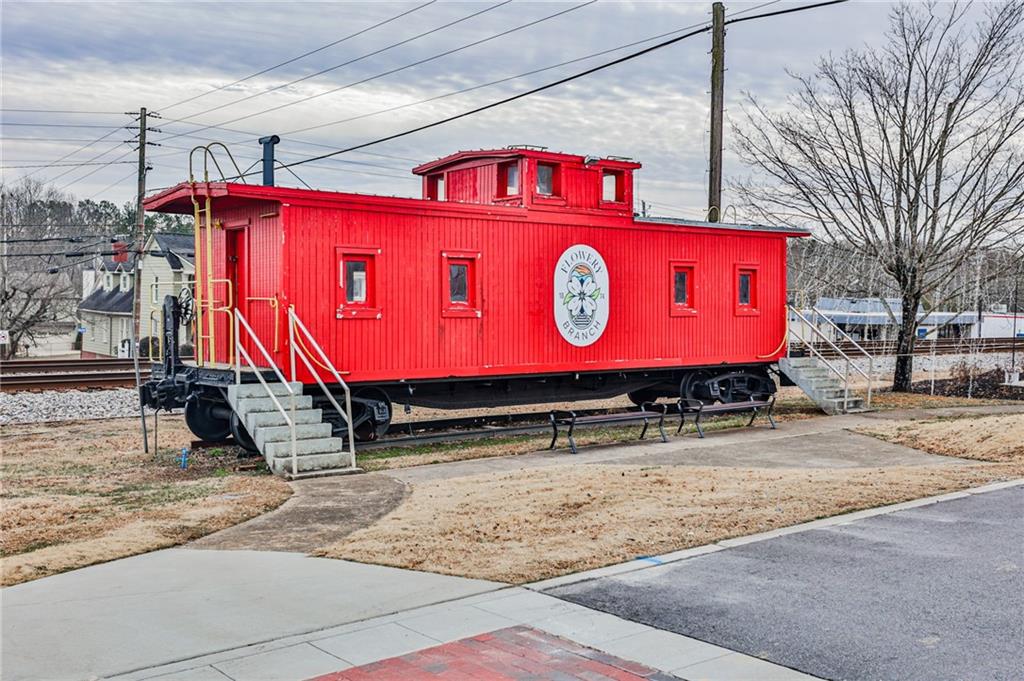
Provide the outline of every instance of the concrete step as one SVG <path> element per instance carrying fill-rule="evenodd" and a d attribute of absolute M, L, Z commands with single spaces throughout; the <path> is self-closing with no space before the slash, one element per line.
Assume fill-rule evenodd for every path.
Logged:
<path fill-rule="evenodd" d="M 351 469 L 344 468 L 349 460 L 347 454 L 337 452 L 333 453 L 319 453 L 296 457 L 297 468 L 300 473 L 323 472 L 339 469 L 347 472 Z M 292 477 L 292 460 L 290 456 L 268 458 L 268 463 L 273 473 L 287 477 Z"/>
<path fill-rule="evenodd" d="M 863 399 L 858 397 L 852 397 L 845 401 L 841 398 L 835 398 L 820 400 L 819 404 L 827 413 L 832 414 L 848 413 L 853 410 L 860 410 L 863 405 Z"/>
<path fill-rule="evenodd" d="M 845 391 L 841 386 L 837 388 L 831 388 L 817 389 L 813 390 L 813 394 L 811 396 L 816 402 L 821 400 L 828 399 L 843 398 Z"/>
<path fill-rule="evenodd" d="M 268 397 L 264 398 L 247 398 L 239 399 L 236 405 L 233 405 L 236 411 L 240 416 L 244 416 L 259 412 L 277 412 L 277 408 L 271 398 Z M 296 409 L 308 409 L 312 407 L 312 396 L 305 395 L 301 395 L 294 398 L 295 400 Z M 291 398 L 287 397 L 278 398 L 281 405 L 287 413 L 290 411 L 290 406 Z"/>
<path fill-rule="evenodd" d="M 250 433 L 254 431 L 258 428 L 265 427 L 284 426 L 286 423 L 285 418 L 275 409 L 274 411 L 250 413 L 246 415 L 245 420 L 246 428 Z M 296 424 L 306 424 L 321 423 L 323 419 L 323 413 L 321 409 L 303 409 L 296 410 L 294 420 Z"/>
<path fill-rule="evenodd" d="M 265 445 L 272 442 L 285 442 L 290 444 L 291 428 L 285 424 L 281 426 L 265 427 L 257 428 L 253 436 L 255 442 L 260 451 L 264 451 Z M 332 427 L 330 423 L 296 424 L 296 443 L 306 440 L 329 438 L 332 433 Z"/>
<path fill-rule="evenodd" d="M 800 384 L 808 387 L 813 390 L 837 389 L 843 386 L 843 382 L 835 378 L 811 378 L 813 379 L 799 380 Z"/>
<path fill-rule="evenodd" d="M 791 358 L 785 358 L 780 360 L 780 364 L 785 363 L 792 367 L 797 368 L 810 367 L 817 366 L 818 362 L 818 359 L 814 357 L 795 357 Z"/>
<path fill-rule="evenodd" d="M 338 454 L 344 450 L 344 441 L 340 438 L 324 437 L 296 441 L 296 454 L 301 457 L 310 455 L 331 454 Z M 263 450 L 265 457 L 269 460 L 280 457 L 291 457 L 291 444 L 290 440 L 282 442 L 268 442 Z"/>
<path fill-rule="evenodd" d="M 262 398 L 267 397 L 267 389 L 260 382 L 237 385 L 229 385 L 227 391 L 229 403 L 234 404 L 238 399 L 255 398 Z M 272 394 L 279 396 L 283 396 L 288 395 L 288 387 L 281 383 L 268 381 L 268 386 Z M 303 384 L 296 382 L 287 384 L 297 395 L 301 395 L 303 391 Z"/>

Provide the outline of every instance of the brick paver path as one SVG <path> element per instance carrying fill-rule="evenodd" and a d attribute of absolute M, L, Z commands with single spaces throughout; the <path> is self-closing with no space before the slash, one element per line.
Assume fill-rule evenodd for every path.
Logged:
<path fill-rule="evenodd" d="M 379 681 L 401 679 L 405 681 L 583 681 L 675 681 L 675 677 L 634 662 L 627 661 L 524 626 L 518 626 L 487 633 L 413 653 L 318 677 L 313 681 Z"/>

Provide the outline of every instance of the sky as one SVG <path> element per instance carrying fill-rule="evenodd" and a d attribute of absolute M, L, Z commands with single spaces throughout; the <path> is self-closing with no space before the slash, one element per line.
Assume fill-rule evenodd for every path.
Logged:
<path fill-rule="evenodd" d="M 26 173 L 81 198 L 133 201 L 137 189 L 132 114 L 144 106 L 160 117 L 150 119 L 148 189 L 170 186 L 188 178 L 188 149 L 214 140 L 227 144 L 243 169 L 259 158 L 258 136 L 279 134 L 278 157 L 286 163 L 391 135 L 545 84 L 659 42 L 655 40 L 519 78 L 512 77 L 710 21 L 711 2 L 504 2 L 202 2 L 5 2 L 0 5 L 2 73 L 2 181 L 13 182 Z M 470 117 L 344 155 L 293 168 L 300 179 L 313 188 L 418 197 L 421 185 L 409 168 L 459 150 L 529 144 L 572 153 L 633 158 L 643 164 L 636 181 L 638 200 L 648 201 L 651 213 L 701 219 L 706 211 L 711 34 L 704 33 L 581 79 Z M 881 42 L 891 5 L 887 2 L 854 2 L 730 25 L 726 39 L 726 180 L 747 172 L 729 149 L 729 122 L 739 118 L 746 92 L 774 107 L 784 107 L 794 84 L 789 73 L 809 73 L 819 57 Z M 726 2 L 727 17 L 752 15 L 811 2 Z M 420 104 L 414 102 L 506 78 L 505 82 Z M 301 187 L 299 179 L 278 170 L 278 184 Z M 304 58 L 295 57 L 339 41 Z M 727 187 L 723 204 L 733 201 Z"/>

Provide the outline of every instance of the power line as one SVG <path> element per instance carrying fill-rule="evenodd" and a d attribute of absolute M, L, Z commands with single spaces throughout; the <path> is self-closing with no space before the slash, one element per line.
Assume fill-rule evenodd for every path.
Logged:
<path fill-rule="evenodd" d="M 511 3 L 513 0 L 502 0 L 496 4 L 476 11 L 445 24 L 423 32 L 411 37 L 346 61 L 254 94 L 183 117 L 186 121 L 202 115 L 264 95 L 268 94 L 366 59 L 438 32 Z M 228 124 L 263 114 L 276 108 L 220 122 L 218 126 Z M 305 101 L 310 98 L 303 98 L 293 103 Z"/>
<path fill-rule="evenodd" d="M 109 125 L 91 124 L 50 123 L 35 123 L 13 122 L 4 122 L 0 123 L 0 127 L 16 126 L 29 127 L 44 127 L 67 128 L 86 128 L 105 129 L 110 127 Z"/>
<path fill-rule="evenodd" d="M 123 129 L 119 127 L 115 127 L 107 133 L 84 145 L 72 151 L 57 159 L 55 162 L 61 162 L 94 145 L 104 140 Z M 25 177 L 29 177 L 39 171 L 34 169 L 32 172 L 26 174 Z M 57 177 L 62 176 L 67 173 L 63 173 Z"/>
<path fill-rule="evenodd" d="M 14 169 L 37 168 L 81 167 L 83 166 L 110 165 L 117 163 L 131 163 L 131 161 L 114 161 L 105 163 L 97 162 L 65 163 L 38 163 L 26 164 L 6 165 L 0 166 L 0 169 Z"/>
<path fill-rule="evenodd" d="M 371 31 L 434 4 L 438 0 L 430 0 L 425 3 L 363 29 L 304 53 L 229 83 L 161 108 L 162 112 L 236 85 L 282 67 Z"/>
<path fill-rule="evenodd" d="M 127 152 L 109 162 L 99 166 L 87 173 L 65 184 L 58 188 L 58 191 L 64 191 L 66 188 L 91 176 L 102 169 L 119 161 L 125 157 L 133 153 L 134 150 L 128 150 Z"/>
<path fill-rule="evenodd" d="M 77 138 L 52 138 L 30 137 L 22 137 L 0 136 L 0 140 L 15 141 L 38 142 L 63 142 L 84 143 L 88 142 L 95 143 L 95 140 L 91 141 L 87 139 Z M 111 142 L 121 143 L 118 139 Z"/>
<path fill-rule="evenodd" d="M 320 160 L 406 136 L 513 102 L 631 60 L 682 41 L 689 38 L 711 30 L 710 24 L 665 41 L 549 83 L 461 113 L 407 130 L 350 147 L 285 165 L 291 167 L 305 163 Z M 826 0 L 826 1 L 783 10 L 729 20 L 724 23 L 735 23 L 785 14 L 848 2 L 848 0 Z"/>
<path fill-rule="evenodd" d="M 123 115 L 127 112 L 99 111 L 71 110 L 42 109 L 6 108 L 0 108 L 0 112 L 35 113 L 71 114 L 107 115 Z"/>
<path fill-rule="evenodd" d="M 449 92 L 412 102 L 329 122 L 283 132 L 281 136 L 306 132 L 396 111 L 489 87 L 562 67 L 646 43 L 704 25 L 702 22 L 660 34 L 551 65 L 480 84 Z M 776 2 L 781 0 L 772 0 Z"/>
<path fill-rule="evenodd" d="M 223 122 L 225 124 L 234 123 L 291 107 L 298 104 L 363 84 L 423 65 L 428 62 L 506 36 L 538 25 L 557 17 L 594 4 L 598 0 L 590 0 L 585 2 L 542 17 L 505 31 L 432 55 L 406 65 L 324 91 L 271 107 L 258 112 Z"/>
<path fill-rule="evenodd" d="M 107 191 L 131 178 L 137 177 L 137 170 L 133 169 L 129 174 L 98 191 L 89 196 L 86 200 L 91 200 L 97 196 L 106 192 Z"/>

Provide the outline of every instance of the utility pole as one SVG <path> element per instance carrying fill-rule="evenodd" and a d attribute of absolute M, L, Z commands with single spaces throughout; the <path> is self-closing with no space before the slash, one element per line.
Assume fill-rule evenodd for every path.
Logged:
<path fill-rule="evenodd" d="M 720 222 L 722 214 L 721 195 L 722 171 L 724 84 L 725 33 L 724 22 L 725 13 L 723 2 L 714 2 L 712 10 L 712 48 L 710 142 L 709 185 L 708 210 L 707 220 L 714 222 Z"/>
<path fill-rule="evenodd" d="M 146 156 L 147 108 L 141 107 L 139 115 L 138 178 L 137 185 L 135 250 L 133 264 L 133 316 L 131 346 L 137 391 L 138 391 L 144 453 L 149 453 L 147 426 L 145 418 L 145 410 L 141 398 L 141 378 L 139 358 L 139 344 L 141 305 L 141 279 L 139 268 L 144 242 L 144 213 L 143 202 L 146 184 Z"/>

